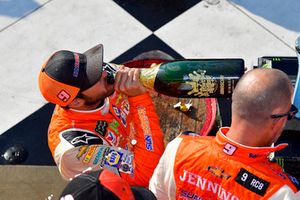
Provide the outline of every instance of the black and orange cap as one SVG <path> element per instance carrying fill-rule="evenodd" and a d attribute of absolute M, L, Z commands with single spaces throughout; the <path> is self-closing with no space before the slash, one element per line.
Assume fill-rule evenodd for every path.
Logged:
<path fill-rule="evenodd" d="M 76 177 L 69 182 L 61 193 L 60 200 L 65 200 L 69 199 L 78 200 L 100 200 L 104 199 L 115 200 L 154 200 L 156 199 L 154 195 L 151 191 L 146 188 L 138 186 L 131 186 L 123 179 L 119 176 L 105 169 L 101 169 L 103 170 L 92 171 L 84 173 Z"/>
<path fill-rule="evenodd" d="M 42 67 L 39 76 L 39 87 L 42 94 L 46 100 L 52 103 L 57 104 L 61 106 L 65 106 L 72 102 L 79 92 L 87 89 L 94 85 L 99 79 L 101 75 L 102 71 L 103 63 L 103 45 L 99 44 L 83 53 L 78 53 L 71 51 L 65 50 L 61 50 L 54 53 L 46 62 Z"/>

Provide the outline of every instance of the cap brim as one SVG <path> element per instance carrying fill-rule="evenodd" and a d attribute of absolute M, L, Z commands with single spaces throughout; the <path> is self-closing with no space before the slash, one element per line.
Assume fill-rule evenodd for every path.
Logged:
<path fill-rule="evenodd" d="M 91 86 L 95 84 L 99 79 L 101 75 L 103 66 L 103 45 L 101 44 L 99 44 L 95 46 L 83 53 L 86 57 L 86 63 L 87 61 L 86 68 L 86 76 L 87 74 L 86 81 L 88 82 L 84 83 L 85 88 L 83 89 L 86 89 Z"/>
<path fill-rule="evenodd" d="M 143 199 L 152 200 L 156 200 L 156 198 L 154 194 L 148 189 L 143 187 L 137 186 L 131 186 L 131 189 L 133 194 L 135 198 L 135 200 L 145 200 Z"/>

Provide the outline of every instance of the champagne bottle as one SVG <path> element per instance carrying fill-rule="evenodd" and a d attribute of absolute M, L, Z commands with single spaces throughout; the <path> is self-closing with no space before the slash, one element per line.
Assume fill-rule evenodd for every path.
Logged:
<path fill-rule="evenodd" d="M 244 59 L 189 59 L 187 60 L 180 60 L 161 63 L 157 64 L 153 63 L 150 68 L 145 68 L 141 69 L 140 80 L 145 87 L 151 90 L 153 90 L 161 94 L 173 97 L 190 98 L 198 98 L 213 97 L 217 98 L 224 97 L 230 97 L 236 84 L 244 72 Z"/>

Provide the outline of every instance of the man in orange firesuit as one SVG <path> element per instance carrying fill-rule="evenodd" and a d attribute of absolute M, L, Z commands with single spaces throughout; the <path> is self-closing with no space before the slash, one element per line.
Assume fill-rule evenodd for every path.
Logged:
<path fill-rule="evenodd" d="M 271 152 L 279 151 L 287 146 L 287 144 L 280 144 L 274 147 L 270 147 L 277 141 L 282 132 L 287 120 L 292 118 L 298 110 L 291 103 L 293 91 L 292 86 L 286 74 L 279 70 L 273 69 L 253 69 L 246 73 L 241 79 L 234 90 L 232 98 L 232 119 L 230 127 L 224 127 L 219 130 L 215 137 L 194 137 L 187 132 L 179 136 L 169 143 L 150 181 L 149 189 L 155 194 L 158 199 L 189 199 L 198 200 L 224 199 L 228 200 L 257 199 L 287 200 L 296 199 L 300 199 L 299 186 L 298 180 L 283 172 L 282 168 L 275 163 L 269 161 L 268 156 Z"/>
<path fill-rule="evenodd" d="M 89 170 L 107 169 L 119 175 L 133 185 L 148 186 L 149 180 L 164 150 L 163 135 L 159 125 L 159 120 L 148 92 L 139 81 L 139 69 L 122 66 L 118 68 L 114 67 L 107 63 L 103 63 L 103 45 L 98 45 L 83 53 L 79 53 L 65 50 L 55 52 L 44 64 L 39 75 L 39 89 L 46 100 L 56 105 L 48 130 L 48 144 L 54 159 L 63 178 L 70 179 L 77 175 Z"/>

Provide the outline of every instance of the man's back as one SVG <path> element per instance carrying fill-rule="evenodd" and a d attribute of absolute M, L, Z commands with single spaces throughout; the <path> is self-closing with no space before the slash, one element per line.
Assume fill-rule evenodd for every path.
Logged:
<path fill-rule="evenodd" d="M 170 148 L 167 148 L 158 166 L 150 183 L 150 188 L 156 195 L 160 199 L 227 199 L 231 200 L 242 199 L 284 199 L 281 195 L 287 192 L 293 195 L 293 191 L 297 190 L 289 178 L 276 163 L 272 163 L 268 161 L 267 157 L 270 152 L 285 148 L 284 144 L 273 148 L 265 147 L 260 148 L 244 146 L 231 141 L 219 132 L 216 137 L 195 137 L 183 135 L 173 141 Z M 163 174 L 169 171 L 173 171 L 173 176 L 160 178 Z M 219 131 L 227 132 L 228 128 L 223 128 Z"/>
<path fill-rule="evenodd" d="M 173 141 L 166 150 L 155 171 L 150 183 L 150 188 L 159 199 L 173 199 L 177 198 L 190 199 L 290 199 L 300 199 L 300 194 L 287 175 L 285 175 L 277 164 L 269 162 L 267 156 L 272 152 L 277 151 L 287 146 L 287 144 L 282 144 L 275 147 L 271 147 L 277 140 L 280 136 L 287 120 L 292 119 L 297 111 L 291 103 L 291 99 L 293 92 L 293 87 L 288 77 L 284 72 L 274 69 L 253 69 L 243 75 L 234 89 L 232 97 L 232 115 L 230 128 L 221 128 L 215 139 L 179 137 Z M 291 179 L 295 182 L 300 185 L 295 179 Z"/>

